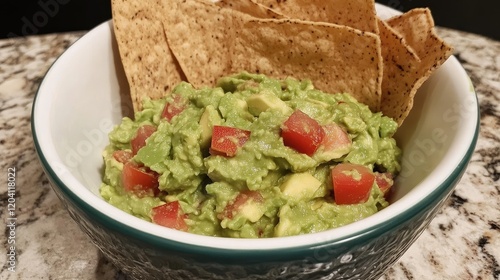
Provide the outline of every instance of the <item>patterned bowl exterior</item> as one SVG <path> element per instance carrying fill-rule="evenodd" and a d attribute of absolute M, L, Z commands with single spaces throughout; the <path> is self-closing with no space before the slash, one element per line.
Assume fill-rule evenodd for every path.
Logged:
<path fill-rule="evenodd" d="M 132 279 L 300 279 L 377 279 L 402 256 L 428 225 L 447 199 L 462 176 L 471 157 L 475 145 L 475 141 L 456 170 L 444 183 L 436 187 L 435 192 L 415 207 L 397 217 L 389 223 L 379 225 L 349 239 L 315 246 L 297 247 L 270 251 L 225 250 L 181 244 L 144 233 L 110 219 L 90 207 L 72 193 L 68 189 L 55 175 L 40 153 L 40 160 L 55 192 L 72 217 L 106 257 Z"/>

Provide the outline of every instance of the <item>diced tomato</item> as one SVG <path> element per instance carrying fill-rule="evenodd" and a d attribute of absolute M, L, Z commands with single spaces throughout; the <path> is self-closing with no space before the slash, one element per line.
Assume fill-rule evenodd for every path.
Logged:
<path fill-rule="evenodd" d="M 220 126 L 214 125 L 213 130 L 210 151 L 211 155 L 220 155 L 224 156 L 231 157 L 235 156 L 239 148 L 243 146 L 250 137 L 251 132 L 250 131 L 232 127 L 224 126 Z"/>
<path fill-rule="evenodd" d="M 233 217 L 244 204 L 251 200 L 260 203 L 264 200 L 261 194 L 257 191 L 244 191 L 237 195 L 233 202 L 227 205 L 224 210 L 218 217 L 221 220 L 225 218 L 232 219 Z"/>
<path fill-rule="evenodd" d="M 394 183 L 393 177 L 392 173 L 387 172 L 383 173 L 375 172 L 375 181 L 380 190 L 386 195 L 388 194 L 391 188 Z"/>
<path fill-rule="evenodd" d="M 333 124 L 324 125 L 323 128 L 325 135 L 320 145 L 324 148 L 325 151 L 332 151 L 342 149 L 349 147 L 352 143 L 347 133 L 343 130 L 341 126 L 335 123 L 331 123 Z"/>
<path fill-rule="evenodd" d="M 124 166 L 122 172 L 122 183 L 125 190 L 133 193 L 140 197 L 147 196 L 153 196 L 158 195 L 159 191 L 158 187 L 159 185 L 158 178 L 158 174 L 155 172 L 139 166 L 133 162 L 129 161 Z"/>
<path fill-rule="evenodd" d="M 300 110 L 296 110 L 282 125 L 281 135 L 285 145 L 294 149 L 299 152 L 311 156 L 317 149 L 325 136 L 325 132 L 319 123 Z"/>
<path fill-rule="evenodd" d="M 173 101 L 168 103 L 166 103 L 161 116 L 166 119 L 170 122 L 173 117 L 181 113 L 187 106 L 187 102 L 182 96 L 177 94 L 173 96 Z"/>
<path fill-rule="evenodd" d="M 340 205 L 347 204 L 357 204 L 366 202 L 369 197 L 371 189 L 375 180 L 375 176 L 370 169 L 362 165 L 347 163 L 342 163 L 335 166 L 331 171 L 335 202 Z"/>
<path fill-rule="evenodd" d="M 120 150 L 116 150 L 118 151 L 114 151 L 113 154 L 112 153 L 114 159 L 121 163 L 127 163 L 133 156 L 131 152 L 130 151 Z"/>
<path fill-rule="evenodd" d="M 150 137 L 156 130 L 156 127 L 151 125 L 144 125 L 140 127 L 139 127 L 137 131 L 136 136 L 131 140 L 131 144 L 132 154 L 136 155 L 139 150 L 140 149 L 146 145 L 146 139 Z"/>
<path fill-rule="evenodd" d="M 169 228 L 185 231 L 189 230 L 184 218 L 187 218 L 187 215 L 182 213 L 182 209 L 181 209 L 179 201 L 174 201 L 152 208 L 152 222 Z"/>

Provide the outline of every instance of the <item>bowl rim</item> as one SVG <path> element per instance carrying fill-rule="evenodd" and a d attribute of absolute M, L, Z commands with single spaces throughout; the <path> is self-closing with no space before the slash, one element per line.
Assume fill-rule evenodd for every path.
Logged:
<path fill-rule="evenodd" d="M 474 120 L 468 120 L 474 127 L 474 133 L 469 133 L 466 142 L 468 146 L 463 155 L 458 155 L 457 164 L 437 187 L 426 186 L 423 199 L 417 200 L 417 202 L 408 204 L 410 192 L 390 207 L 362 220 L 342 227 L 311 234 L 287 237 L 260 239 L 241 239 L 205 236 L 182 232 L 159 226 L 132 216 L 112 206 L 103 200 L 92 201 L 86 198 L 96 196 L 87 189 L 78 181 L 61 175 L 61 171 L 52 165 L 50 143 L 41 138 L 43 133 L 40 129 L 38 124 L 42 118 L 37 117 L 45 86 L 52 74 L 63 59 L 71 53 L 73 46 L 108 28 L 111 23 L 109 19 L 90 31 L 76 41 L 61 55 L 51 65 L 40 84 L 33 100 L 31 126 L 35 149 L 44 170 L 51 180 L 53 188 L 57 188 L 76 205 L 88 214 L 95 217 L 110 229 L 115 230 L 139 240 L 146 241 L 165 248 L 174 246 L 185 251 L 196 250 L 200 252 L 207 248 L 224 252 L 254 252 L 271 249 L 301 250 L 305 248 L 316 248 L 326 245 L 340 244 L 356 239 L 381 234 L 387 230 L 396 227 L 417 213 L 431 202 L 431 198 L 441 194 L 458 179 L 465 170 L 474 152 L 479 134 L 480 121 L 479 106 L 477 95 L 472 88 L 477 112 Z M 471 81 L 463 68 L 455 57 L 451 56 L 446 63 L 450 63 L 459 70 L 463 80 Z M 383 219 L 377 219 L 382 212 L 386 214 Z M 417 189 L 427 182 L 422 182 L 415 187 Z M 107 211 L 98 211 L 104 207 Z M 390 213 L 384 210 L 392 209 Z M 99 205 L 104 202 L 107 206 Z M 417 193 L 411 197 L 418 197 Z"/>

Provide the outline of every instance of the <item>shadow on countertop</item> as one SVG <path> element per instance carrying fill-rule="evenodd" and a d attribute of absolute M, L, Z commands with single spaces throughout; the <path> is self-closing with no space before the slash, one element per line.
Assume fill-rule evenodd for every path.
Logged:
<path fill-rule="evenodd" d="M 111 9 L 110 0 L 15 0 L 3 1 L 0 7 L 0 38 L 15 37 L 20 36 L 91 29 L 97 25 L 111 18 Z M 401 11 L 405 11 L 417 7 L 430 7 L 437 25 L 484 35 L 500 41 L 500 0 L 482 0 L 478 1 L 462 0 L 378 0 L 376 1 Z"/>

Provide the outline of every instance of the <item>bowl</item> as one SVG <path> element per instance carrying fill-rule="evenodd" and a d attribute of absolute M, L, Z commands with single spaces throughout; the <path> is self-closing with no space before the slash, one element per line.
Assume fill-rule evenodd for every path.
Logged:
<path fill-rule="evenodd" d="M 99 194 L 103 164 L 101 153 L 108 142 L 107 133 L 126 115 L 130 115 L 132 110 L 127 84 L 114 39 L 112 24 L 109 20 L 87 33 L 58 58 L 46 74 L 35 97 L 32 112 L 32 132 L 39 160 L 55 192 L 71 216 L 109 260 L 132 279 L 375 279 L 379 278 L 386 269 L 396 262 L 420 235 L 436 214 L 461 178 L 474 150 L 479 131 L 477 98 L 469 78 L 455 57 L 450 57 L 419 90 L 411 113 L 395 136 L 403 151 L 402 172 L 395 182 L 396 188 L 390 206 L 363 220 L 339 228 L 317 233 L 298 236 L 262 239 L 236 239 L 195 235 L 159 226 L 127 214 L 105 202 Z M 384 16 L 395 14 L 393 10 L 377 4 L 378 13 Z"/>

